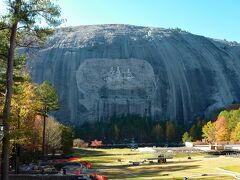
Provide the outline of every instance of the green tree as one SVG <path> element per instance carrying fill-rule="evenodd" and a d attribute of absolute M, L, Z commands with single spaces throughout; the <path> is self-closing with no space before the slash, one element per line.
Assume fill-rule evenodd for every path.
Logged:
<path fill-rule="evenodd" d="M 114 124 L 114 136 L 116 141 L 119 140 L 120 132 L 120 130 L 116 124 Z"/>
<path fill-rule="evenodd" d="M 52 34 L 53 31 L 48 28 L 40 28 L 39 23 L 45 21 L 47 25 L 51 26 L 55 26 L 60 23 L 59 19 L 60 13 L 59 7 L 58 7 L 51 2 L 51 0 L 30 0 L 32 1 L 24 0 L 10 0 L 6 1 L 7 13 L 1 19 L 0 26 L 0 30 L 9 30 L 9 37 L 8 41 L 9 47 L 6 55 L 7 59 L 6 84 L 6 92 L 4 104 L 3 115 L 3 123 L 5 127 L 4 135 L 3 139 L 2 162 L 2 180 L 8 180 L 9 156 L 9 124 L 11 109 L 11 103 L 13 91 L 13 70 L 15 52 L 17 45 L 28 47 L 26 46 L 37 46 L 44 43 L 46 36 Z"/>
<path fill-rule="evenodd" d="M 202 125 L 200 121 L 196 122 L 198 123 L 192 125 L 189 131 L 189 135 L 191 136 L 193 141 L 200 140 L 201 140 L 202 131 L 201 133 L 202 129 Z"/>
<path fill-rule="evenodd" d="M 8 39 L 9 33 L 7 30 L 3 30 L 1 31 L 0 32 L 0 40 L 1 38 L 0 45 L 0 97 L 2 101 L 1 105 L 2 103 L 3 105 L 3 98 L 5 94 L 6 88 L 6 78 L 7 58 L 8 43 Z M 1 25 L 0 23 L 0 27 L 1 29 Z"/>
<path fill-rule="evenodd" d="M 168 121 L 166 125 L 166 139 L 167 141 L 171 141 L 175 140 L 175 129 L 174 125 L 172 121 Z"/>
<path fill-rule="evenodd" d="M 211 143 L 215 141 L 215 133 L 216 129 L 215 127 L 215 123 L 214 123 L 210 121 L 208 123 L 203 126 L 202 131 L 203 135 L 202 133 L 203 138 L 207 140 L 207 141 Z"/>
<path fill-rule="evenodd" d="M 45 150 L 46 142 L 45 144 L 46 126 L 46 119 L 48 115 L 49 112 L 55 111 L 59 109 L 59 103 L 57 93 L 55 89 L 51 84 L 49 81 L 45 81 L 38 87 L 37 91 L 38 97 L 41 103 L 42 103 L 42 107 L 39 111 L 39 112 L 43 117 L 43 140 L 42 147 L 43 159 L 45 158 L 45 154 L 46 154 Z"/>
<path fill-rule="evenodd" d="M 238 122 L 235 129 L 234 130 L 231 135 L 231 140 L 236 141 L 240 141 L 240 122 Z"/>
<path fill-rule="evenodd" d="M 190 137 L 191 136 L 193 141 L 197 140 L 197 131 L 196 133 L 197 129 L 197 128 L 195 124 L 193 124 L 190 129 L 189 132 Z"/>
<path fill-rule="evenodd" d="M 196 140 L 201 140 L 202 138 L 202 132 L 203 122 L 199 120 L 196 124 Z"/>
<path fill-rule="evenodd" d="M 62 146 L 61 148 L 64 154 L 68 154 L 72 153 L 73 141 L 74 140 L 73 131 L 70 127 L 62 126 L 62 131 L 61 146 Z"/>
<path fill-rule="evenodd" d="M 183 143 L 188 142 L 192 140 L 192 138 L 189 134 L 188 132 L 185 132 L 182 137 L 182 141 Z"/>

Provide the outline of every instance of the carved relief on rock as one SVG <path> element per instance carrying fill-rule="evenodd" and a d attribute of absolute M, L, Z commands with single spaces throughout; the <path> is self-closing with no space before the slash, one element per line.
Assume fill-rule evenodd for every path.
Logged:
<path fill-rule="evenodd" d="M 82 94 L 82 98 L 78 102 L 83 105 L 89 112 L 92 112 L 92 119 L 99 119 L 109 117 L 115 115 L 119 115 L 131 113 L 132 114 L 148 115 L 151 116 L 152 112 L 151 108 L 154 95 L 155 95 L 156 84 L 154 72 L 152 66 L 148 62 L 144 60 L 134 59 L 87 59 L 80 65 L 76 73 L 77 84 L 79 92 Z"/>

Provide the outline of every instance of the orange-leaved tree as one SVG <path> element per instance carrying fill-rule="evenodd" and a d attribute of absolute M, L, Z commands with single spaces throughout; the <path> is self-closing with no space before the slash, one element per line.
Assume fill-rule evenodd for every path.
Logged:
<path fill-rule="evenodd" d="M 215 137 L 217 142 L 225 141 L 229 141 L 230 137 L 230 133 L 228 127 L 227 119 L 225 117 L 221 116 L 219 116 L 216 122 L 216 124 L 215 129 L 216 127 Z"/>
<path fill-rule="evenodd" d="M 172 121 L 168 121 L 166 125 L 166 140 L 169 141 L 173 141 L 175 137 L 175 129 L 174 125 Z"/>

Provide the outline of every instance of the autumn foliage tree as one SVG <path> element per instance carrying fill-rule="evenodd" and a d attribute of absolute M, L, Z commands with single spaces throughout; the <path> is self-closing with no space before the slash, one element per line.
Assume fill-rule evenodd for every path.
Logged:
<path fill-rule="evenodd" d="M 239 140 L 240 134 L 239 136 L 240 124 L 239 126 L 240 120 L 240 109 L 236 109 L 232 110 L 225 110 L 219 113 L 217 120 L 214 122 L 209 121 L 208 123 L 203 126 L 202 131 L 203 134 L 202 135 L 207 141 L 212 143 L 212 142 L 231 141 L 239 141 L 240 139 Z"/>
<path fill-rule="evenodd" d="M 215 141 L 215 132 L 216 128 L 215 127 L 215 123 L 214 123 L 210 121 L 208 123 L 203 126 L 202 131 L 203 135 L 202 133 L 203 138 L 207 140 L 207 141 L 211 143 Z"/>
<path fill-rule="evenodd" d="M 236 127 L 238 123 L 239 121 L 240 123 L 240 109 L 236 109 L 238 110 L 231 110 L 229 111 L 225 110 L 220 113 L 219 116 L 226 118 L 227 122 L 227 126 L 229 130 L 229 131 L 233 131 Z"/>
<path fill-rule="evenodd" d="M 9 136 L 11 140 L 9 146 L 11 147 L 9 151 L 12 151 L 14 146 L 15 153 L 16 157 L 15 163 L 16 167 L 18 167 L 19 157 L 20 153 L 20 148 L 24 146 L 25 147 L 29 145 L 33 141 L 32 138 L 36 132 L 33 127 L 34 127 L 34 119 L 37 112 L 36 112 L 40 105 L 36 97 L 36 85 L 33 84 L 30 77 L 25 69 L 26 62 L 23 56 L 17 59 L 14 64 L 14 72 L 13 77 L 14 81 L 13 88 L 13 92 L 11 104 L 11 117 L 8 122 L 10 127 Z M 2 90 L 6 88 L 6 84 L 0 81 L 0 86 Z M 0 109 L 2 109 L 3 102 L 0 105 Z M 4 79 L 7 77 L 3 75 L 1 78 Z M 14 170 L 18 173 L 18 168 Z M 0 98 L 0 101 L 3 101 L 3 98 Z M 4 72 L 6 67 L 3 66 Z"/>
<path fill-rule="evenodd" d="M 151 132 L 152 140 L 153 138 L 156 142 L 160 143 L 159 142 L 163 141 L 164 135 L 164 131 L 162 127 L 158 122 L 155 126 L 154 125 Z"/>
<path fill-rule="evenodd" d="M 101 147 L 103 145 L 102 141 L 98 140 L 94 139 L 96 140 L 91 141 L 90 146 L 91 147 L 96 147 L 94 148 Z"/>
<path fill-rule="evenodd" d="M 34 85 L 30 82 L 25 82 L 21 83 L 16 89 L 16 93 L 14 93 L 12 103 L 12 118 L 13 116 L 11 123 L 11 137 L 17 141 L 17 143 L 24 143 L 29 142 L 24 138 L 30 137 L 33 130 L 34 123 L 35 117 L 36 116 L 39 109 L 42 108 L 41 102 L 37 100 L 36 89 L 36 85 Z"/>
<path fill-rule="evenodd" d="M 175 129 L 174 125 L 172 121 L 168 121 L 166 124 L 166 140 L 169 141 L 173 141 L 175 137 Z"/>
<path fill-rule="evenodd" d="M 217 142 L 225 141 L 229 141 L 230 139 L 230 133 L 228 128 L 227 119 L 225 117 L 221 116 L 220 115 L 215 123 L 216 123 L 215 129 L 216 127 L 215 133 L 215 137 Z"/>

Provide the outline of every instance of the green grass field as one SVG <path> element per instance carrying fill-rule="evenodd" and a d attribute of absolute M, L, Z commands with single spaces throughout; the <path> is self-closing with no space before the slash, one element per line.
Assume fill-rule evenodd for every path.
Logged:
<path fill-rule="evenodd" d="M 239 165 L 233 166 L 228 166 L 222 167 L 223 169 L 235 172 L 240 173 L 240 162 Z"/>
<path fill-rule="evenodd" d="M 218 157 L 209 157 L 207 158 L 205 154 L 191 154 L 191 159 L 188 159 L 188 154 L 184 153 L 168 153 L 164 152 L 164 154 L 173 156 L 173 158 L 168 160 L 166 164 L 151 163 L 147 162 L 142 164 L 138 166 L 134 166 L 130 165 L 129 161 L 143 161 L 144 159 L 157 157 L 160 152 L 156 153 L 145 153 L 137 151 L 136 150 L 132 151 L 129 149 L 92 149 L 88 148 L 86 149 L 80 149 L 76 150 L 76 155 L 81 157 L 82 159 L 93 163 L 94 167 L 100 174 L 105 175 L 110 179 L 129 179 L 133 180 L 142 179 L 181 179 L 181 180 L 185 177 L 189 177 L 189 179 L 218 180 L 231 180 L 236 178 L 233 177 L 234 173 L 227 173 L 221 170 L 220 168 L 233 171 L 235 172 L 239 172 L 239 167 L 240 158 L 234 157 L 226 157 L 222 156 Z"/>

